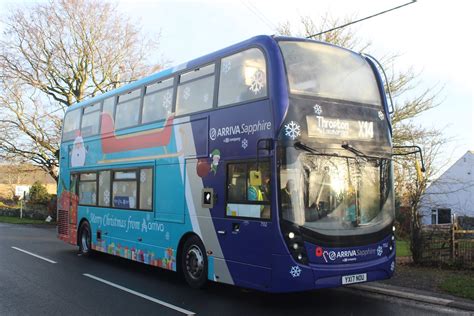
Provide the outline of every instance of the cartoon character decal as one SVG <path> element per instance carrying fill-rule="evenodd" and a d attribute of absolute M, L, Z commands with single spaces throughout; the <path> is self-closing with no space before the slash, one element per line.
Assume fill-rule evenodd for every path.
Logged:
<path fill-rule="evenodd" d="M 211 170 L 216 176 L 218 165 L 220 160 L 221 154 L 219 149 L 215 149 L 211 152 L 211 156 L 210 154 L 212 161 L 211 166 Z"/>
<path fill-rule="evenodd" d="M 87 151 L 86 147 L 84 146 L 84 142 L 82 137 L 79 133 L 74 141 L 71 153 L 71 167 L 81 167 L 85 165 L 85 163 Z"/>
<path fill-rule="evenodd" d="M 216 175 L 218 166 L 221 156 L 220 150 L 219 149 L 215 149 L 210 153 L 211 164 L 209 164 L 209 159 L 203 158 L 198 160 L 196 167 L 196 171 L 198 176 L 202 178 L 205 177 L 212 171 L 214 175 Z"/>

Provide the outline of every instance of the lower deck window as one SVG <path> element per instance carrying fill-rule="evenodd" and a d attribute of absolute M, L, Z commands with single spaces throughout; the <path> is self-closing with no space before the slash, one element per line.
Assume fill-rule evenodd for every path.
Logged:
<path fill-rule="evenodd" d="M 113 186 L 112 197 L 112 207 L 118 208 L 133 209 L 137 207 L 137 191 L 136 170 L 132 171 L 118 171 L 114 172 Z"/>
<path fill-rule="evenodd" d="M 97 173 L 85 173 L 80 175 L 79 180 L 79 203 L 85 205 L 95 205 L 97 200 L 97 185 L 96 181 Z"/>
<path fill-rule="evenodd" d="M 153 210 L 153 168 L 141 168 L 130 170 L 102 170 L 97 173 L 84 173 L 72 175 L 73 178 L 79 176 L 78 192 L 79 194 L 79 204 L 84 205 L 119 208 L 120 209 L 136 209 L 149 211 Z"/>
<path fill-rule="evenodd" d="M 258 170 L 255 162 L 245 162 L 243 163 L 231 163 L 227 165 L 227 200 L 226 215 L 233 217 L 244 217 L 270 219 L 270 174 L 268 162 L 260 162 Z"/>

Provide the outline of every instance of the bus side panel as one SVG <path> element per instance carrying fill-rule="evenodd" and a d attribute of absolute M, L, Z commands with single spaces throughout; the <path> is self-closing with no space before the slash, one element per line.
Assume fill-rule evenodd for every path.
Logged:
<path fill-rule="evenodd" d="M 179 170 L 183 167 L 178 163 L 174 164 L 155 164 L 155 187 L 154 192 L 155 200 L 154 198 L 155 207 L 155 219 L 164 221 L 180 223 L 184 223 L 185 199 L 183 181 Z"/>
<path fill-rule="evenodd" d="M 202 207 L 201 195 L 205 186 L 201 177 L 203 170 L 210 173 L 210 167 L 207 143 L 208 125 L 208 116 L 190 119 L 187 123 L 185 118 L 180 119 L 180 124 L 175 125 L 174 130 L 177 149 L 180 154 L 179 158 L 180 164 L 184 168 L 181 170 L 184 181 L 184 191 L 186 211 L 186 215 L 185 222 L 192 227 L 192 231 L 201 238 L 208 254 L 208 259 L 213 262 L 209 267 L 208 279 L 229 284 L 234 284 L 233 280 L 223 256 L 222 249 L 217 237 L 217 232 L 212 219 L 212 209 Z"/>
<path fill-rule="evenodd" d="M 249 218 L 226 215 L 227 177 L 226 163 L 236 163 L 250 161 L 255 161 L 257 154 L 256 149 L 258 140 L 266 138 L 273 138 L 274 130 L 270 100 L 260 100 L 250 103 L 221 109 L 210 114 L 209 127 L 205 134 L 194 133 L 195 138 L 205 138 L 209 143 L 209 156 L 199 159 L 197 168 L 189 171 L 200 182 L 200 186 L 213 189 L 216 199 L 213 207 L 210 211 L 222 253 L 222 257 L 227 263 L 228 268 L 236 285 L 254 288 L 264 289 L 271 285 L 271 264 L 272 240 L 274 228 L 273 222 L 256 218 Z M 260 151 L 261 157 L 269 155 L 264 151 Z M 199 199 L 201 195 L 197 189 Z"/>
<path fill-rule="evenodd" d="M 202 191 L 204 187 L 202 181 L 197 174 L 198 163 L 198 159 L 186 159 L 186 179 L 185 183 L 186 197 L 186 202 L 189 212 L 189 219 L 192 224 L 193 230 L 200 237 L 203 242 L 209 257 L 212 256 L 213 265 L 212 267 L 214 271 L 209 271 L 208 275 L 210 280 L 230 284 L 234 284 L 234 282 L 227 265 L 226 261 L 221 259 L 224 258 L 221 246 L 217 237 L 217 230 L 211 216 L 215 209 L 203 208 L 201 199 Z"/>

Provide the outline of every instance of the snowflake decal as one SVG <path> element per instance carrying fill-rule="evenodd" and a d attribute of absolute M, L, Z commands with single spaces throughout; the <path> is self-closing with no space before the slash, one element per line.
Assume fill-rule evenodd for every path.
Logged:
<path fill-rule="evenodd" d="M 146 181 L 146 174 L 145 170 L 142 169 L 140 172 L 140 181 L 141 183 L 145 183 Z"/>
<path fill-rule="evenodd" d="M 392 272 L 395 270 L 395 261 L 392 261 L 390 268 Z"/>
<path fill-rule="evenodd" d="M 380 120 L 384 120 L 385 117 L 383 112 L 382 111 L 378 111 L 378 116 Z"/>
<path fill-rule="evenodd" d="M 172 93 L 169 91 L 168 90 L 164 96 L 163 94 L 162 102 L 162 106 L 163 108 L 168 110 L 171 106 L 172 102 Z"/>
<path fill-rule="evenodd" d="M 293 140 L 295 140 L 299 135 L 300 137 L 300 127 L 296 122 L 292 121 L 290 123 L 285 125 L 285 135 L 289 137 Z"/>
<path fill-rule="evenodd" d="M 290 272 L 289 272 L 292 276 L 293 278 L 298 277 L 300 276 L 301 272 L 301 268 L 298 266 L 292 266 Z"/>
<path fill-rule="evenodd" d="M 105 190 L 103 193 L 103 201 L 105 205 L 109 205 L 110 201 L 110 194 L 109 190 Z"/>
<path fill-rule="evenodd" d="M 94 194 L 93 192 L 92 197 L 92 201 L 96 201 L 96 197 L 97 197 L 95 192 Z"/>
<path fill-rule="evenodd" d="M 148 197 L 147 201 L 147 205 L 150 206 L 152 205 L 152 201 L 151 197 Z"/>
<path fill-rule="evenodd" d="M 222 70 L 224 74 L 226 74 L 231 70 L 231 66 L 232 66 L 230 61 L 228 60 L 226 61 L 224 61 L 222 65 Z"/>
<path fill-rule="evenodd" d="M 191 91 L 190 87 L 186 87 L 183 92 L 183 97 L 186 101 L 191 95 Z"/>
<path fill-rule="evenodd" d="M 248 146 L 248 140 L 244 138 L 242 141 L 242 144 L 241 145 L 243 149 L 246 149 Z"/>
<path fill-rule="evenodd" d="M 130 208 L 135 208 L 135 198 L 133 197 L 129 197 L 129 202 Z"/>
<path fill-rule="evenodd" d="M 314 109 L 314 113 L 319 116 L 322 114 L 322 109 L 320 105 L 319 104 L 315 104 L 313 108 Z"/>
<path fill-rule="evenodd" d="M 103 184 L 103 179 L 104 181 L 103 177 L 104 179 L 103 174 L 104 173 L 99 173 L 99 186 L 102 186 Z"/>
<path fill-rule="evenodd" d="M 253 75 L 251 79 L 251 83 L 249 87 L 249 88 L 255 95 L 259 93 L 263 88 L 265 79 L 263 71 L 259 70 L 257 70 Z"/>
<path fill-rule="evenodd" d="M 377 255 L 380 256 L 384 253 L 383 252 L 382 246 L 378 246 L 377 251 Z"/>
<path fill-rule="evenodd" d="M 113 186 L 113 191 L 114 195 L 117 193 L 118 189 L 117 183 L 114 183 Z"/>
<path fill-rule="evenodd" d="M 207 103 L 209 100 L 209 95 L 207 92 L 205 95 L 204 93 L 203 99 L 204 103 Z"/>

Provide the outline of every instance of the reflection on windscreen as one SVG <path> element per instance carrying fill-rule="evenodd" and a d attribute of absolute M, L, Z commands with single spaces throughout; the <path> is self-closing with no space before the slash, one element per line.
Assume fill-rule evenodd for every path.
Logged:
<path fill-rule="evenodd" d="M 281 205 L 283 218 L 295 223 L 319 230 L 349 230 L 358 227 L 376 225 L 385 220 L 390 217 L 391 207 L 391 189 L 389 189 L 389 175 L 390 169 L 389 164 L 386 160 L 376 159 L 371 160 L 324 156 L 305 155 L 301 154 L 295 162 L 281 169 Z"/>
<path fill-rule="evenodd" d="M 381 103 L 380 94 L 374 74 L 370 66 L 363 57 L 351 51 L 341 48 L 326 44 L 313 42 L 280 41 L 279 44 L 282 51 L 288 76 L 291 93 L 311 95 L 335 99 L 359 102 L 367 104 L 380 105 Z"/>

